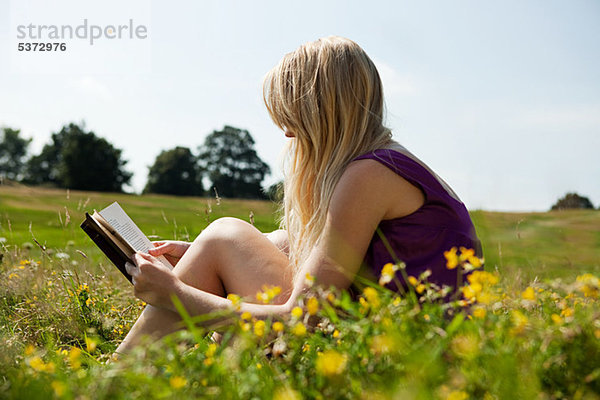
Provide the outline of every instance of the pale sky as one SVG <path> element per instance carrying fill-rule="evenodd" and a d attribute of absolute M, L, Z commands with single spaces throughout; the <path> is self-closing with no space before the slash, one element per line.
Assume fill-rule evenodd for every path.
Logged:
<path fill-rule="evenodd" d="M 305 42 L 329 35 L 345 36 L 359 43 L 374 60 L 382 77 L 388 113 L 387 122 L 396 139 L 428 164 L 454 188 L 470 210 L 545 211 L 564 193 L 574 191 L 589 197 L 596 206 L 600 205 L 600 4 L 597 0 L 407 1 L 167 1 L 0 1 L 0 125 L 20 129 L 25 137 L 33 137 L 31 150 L 36 153 L 63 124 L 85 120 L 86 127 L 122 149 L 130 171 L 134 172 L 133 190 L 140 191 L 145 184 L 148 168 L 161 150 L 185 145 L 195 151 L 206 135 L 226 124 L 251 131 L 259 154 L 274 170 L 266 183 L 278 181 L 280 151 L 287 138 L 271 122 L 261 99 L 262 77 L 285 54 Z M 36 39 L 17 39 L 17 25 L 82 25 L 84 20 L 102 27 L 130 23 L 147 26 L 147 38 L 97 39 L 93 46 L 85 39 L 37 40 L 68 43 L 66 52 L 17 52 L 17 43 Z"/>

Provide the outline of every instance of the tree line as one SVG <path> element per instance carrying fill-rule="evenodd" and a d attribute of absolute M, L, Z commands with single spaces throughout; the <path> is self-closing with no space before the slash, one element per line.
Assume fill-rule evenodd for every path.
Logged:
<path fill-rule="evenodd" d="M 14 181 L 32 185 L 41 185 L 79 190 L 123 192 L 124 187 L 130 183 L 133 174 L 126 169 L 127 160 L 123 159 L 122 152 L 105 139 L 86 129 L 84 124 L 68 123 L 57 132 L 53 132 L 49 142 L 45 144 L 39 154 L 30 155 L 28 151 L 31 139 L 23 138 L 19 130 L 6 127 L 0 129 L 0 179 Z M 147 180 L 143 192 L 178 195 L 201 196 L 216 189 L 219 196 L 235 198 L 265 198 L 268 192 L 261 187 L 264 178 L 271 172 L 269 166 L 259 157 L 254 148 L 255 143 L 249 131 L 225 125 L 222 130 L 216 130 L 207 136 L 195 154 L 190 148 L 178 146 L 161 152 L 149 168 Z M 210 187 L 205 190 L 203 180 L 210 181 Z"/>

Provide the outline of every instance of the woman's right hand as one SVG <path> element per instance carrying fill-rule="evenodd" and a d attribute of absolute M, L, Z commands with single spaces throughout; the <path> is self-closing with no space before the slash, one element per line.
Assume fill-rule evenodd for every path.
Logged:
<path fill-rule="evenodd" d="M 181 241 L 170 241 L 157 241 L 153 242 L 155 247 L 148 250 L 149 254 L 155 257 L 162 255 L 174 266 L 177 264 L 180 259 L 185 253 L 192 243 Z"/>

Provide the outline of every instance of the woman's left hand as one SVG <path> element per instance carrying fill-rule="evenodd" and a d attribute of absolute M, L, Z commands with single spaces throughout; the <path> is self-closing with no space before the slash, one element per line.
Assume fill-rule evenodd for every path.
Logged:
<path fill-rule="evenodd" d="M 137 252 L 133 257 L 134 265 L 128 262 L 125 266 L 127 271 L 132 277 L 132 282 L 134 286 L 134 295 L 147 303 L 157 307 L 176 310 L 170 297 L 176 293 L 178 286 L 182 283 L 179 279 L 172 271 L 156 258 L 148 254 Z"/>

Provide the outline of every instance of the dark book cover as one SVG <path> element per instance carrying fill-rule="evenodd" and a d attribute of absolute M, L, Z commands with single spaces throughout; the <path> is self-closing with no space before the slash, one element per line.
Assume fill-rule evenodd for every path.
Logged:
<path fill-rule="evenodd" d="M 83 230 L 119 270 L 131 283 L 133 278 L 126 272 L 125 263 L 131 261 L 127 255 L 120 249 L 118 245 L 113 242 L 106 234 L 94 219 L 86 212 L 85 219 L 80 226 Z"/>

